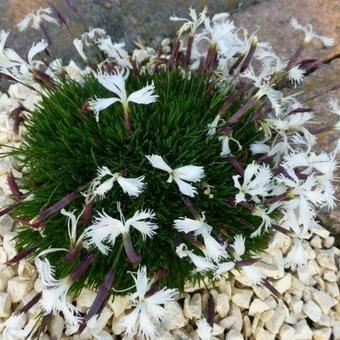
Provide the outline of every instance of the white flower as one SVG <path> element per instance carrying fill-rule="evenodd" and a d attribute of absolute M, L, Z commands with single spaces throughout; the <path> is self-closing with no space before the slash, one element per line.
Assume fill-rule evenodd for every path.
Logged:
<path fill-rule="evenodd" d="M 43 9 L 41 8 L 37 10 L 36 11 L 29 14 L 21 21 L 17 24 L 19 31 L 23 31 L 27 29 L 30 26 L 35 29 L 40 29 L 41 25 L 42 22 L 45 21 L 49 23 L 53 23 L 57 25 L 59 25 L 57 19 L 56 19 L 50 15 L 52 12 L 50 8 L 47 8 Z"/>
<path fill-rule="evenodd" d="M 305 71 L 298 66 L 300 65 L 297 65 L 289 69 L 288 74 L 289 80 L 293 83 L 294 87 L 295 87 L 301 83 L 303 81 L 304 77 Z"/>
<path fill-rule="evenodd" d="M 258 200 L 257 196 L 265 197 L 269 195 L 272 188 L 272 174 L 269 165 L 260 165 L 253 162 L 247 166 L 244 172 L 243 182 L 242 186 L 239 181 L 240 175 L 235 175 L 232 177 L 234 182 L 234 186 L 239 189 L 239 193 L 235 197 L 235 202 L 238 203 L 246 200 L 245 194 L 251 195 L 251 199 L 257 202 Z"/>
<path fill-rule="evenodd" d="M 114 247 L 116 239 L 119 235 L 123 235 L 123 241 L 128 241 L 129 239 L 130 226 L 137 230 L 142 234 L 143 240 L 147 237 L 152 238 L 155 234 L 155 230 L 159 227 L 151 221 L 156 215 L 150 210 L 143 210 L 135 212 L 133 216 L 126 220 L 123 215 L 119 203 L 117 203 L 117 209 L 120 215 L 120 220 L 114 218 L 103 212 L 98 214 L 92 225 L 85 229 L 84 234 L 85 237 L 88 241 L 89 245 L 95 245 L 103 254 L 107 254 L 110 249 Z"/>
<path fill-rule="evenodd" d="M 213 328 L 210 326 L 205 318 L 201 319 L 196 322 L 197 328 L 196 332 L 200 339 L 203 340 L 211 340 L 213 335 Z"/>
<path fill-rule="evenodd" d="M 215 261 L 218 261 L 218 259 L 226 255 L 226 251 L 223 245 L 222 245 L 211 236 L 212 227 L 205 222 L 205 216 L 203 212 L 202 216 L 195 220 L 187 218 L 181 218 L 174 221 L 174 225 L 177 230 L 181 232 L 188 233 L 193 232 L 197 236 L 199 235 L 203 237 L 205 248 L 206 246 L 206 253 L 207 257 Z"/>
<path fill-rule="evenodd" d="M 199 166 L 189 165 L 177 168 L 173 170 L 163 159 L 160 155 L 147 155 L 146 157 L 149 161 L 153 167 L 164 171 L 168 173 L 169 175 L 167 182 L 170 183 L 173 181 L 175 181 L 179 188 L 181 192 L 185 195 L 192 197 L 197 194 L 197 190 L 192 185 L 186 182 L 190 182 L 194 183 L 199 182 L 204 175 L 204 171 L 203 167 Z"/>
<path fill-rule="evenodd" d="M 254 285 L 261 283 L 263 277 L 259 270 L 257 269 L 255 265 L 251 265 L 249 266 L 241 266 L 240 269 L 241 271 L 249 282 Z M 245 240 L 244 236 L 240 235 L 236 235 L 232 247 L 234 250 L 234 255 L 236 260 L 242 260 L 241 256 L 243 256 L 245 252 Z"/>
<path fill-rule="evenodd" d="M 126 92 L 125 85 L 126 76 L 121 72 L 117 72 L 113 74 L 98 74 L 98 79 L 99 83 L 103 85 L 107 89 L 118 97 L 102 98 L 97 98 L 90 101 L 90 105 L 91 109 L 95 112 L 96 116 L 96 120 L 99 121 L 99 112 L 105 109 L 115 103 L 120 102 L 123 106 L 125 114 L 128 110 L 128 103 L 131 102 L 139 104 L 149 104 L 155 102 L 158 96 L 154 94 L 155 88 L 154 83 L 146 86 L 139 90 L 132 93 L 128 96 Z"/>
<path fill-rule="evenodd" d="M 83 43 L 81 39 L 74 39 L 73 41 L 73 45 L 74 45 L 78 53 L 85 62 L 88 60 L 88 59 L 84 51 L 84 47 Z"/>
<path fill-rule="evenodd" d="M 192 261 L 196 268 L 195 268 L 194 272 L 204 272 L 212 270 L 216 267 L 215 266 L 208 258 L 194 254 L 192 250 L 188 250 L 187 246 L 183 243 L 176 248 L 176 253 L 180 258 L 189 257 L 191 261 Z"/>
<path fill-rule="evenodd" d="M 304 241 L 299 238 L 294 238 L 293 241 L 294 243 L 287 255 L 284 259 L 284 264 L 285 268 L 292 268 L 294 271 L 297 267 L 301 268 L 302 266 L 306 264 L 306 259 L 304 255 L 304 251 L 303 242 Z"/>
<path fill-rule="evenodd" d="M 47 259 L 42 260 L 37 256 L 35 263 L 41 281 L 42 287 L 42 295 L 40 303 L 41 303 L 45 316 L 52 313 L 57 313 L 61 312 L 68 323 L 75 326 L 79 324 L 81 319 L 79 312 L 75 306 L 71 304 L 67 295 L 72 283 L 72 281 L 68 277 L 59 280 L 55 278 L 55 271 Z"/>
<path fill-rule="evenodd" d="M 12 314 L 7 320 L 0 324 L 0 333 L 4 340 L 20 340 L 25 339 L 29 336 L 35 324 L 35 322 L 32 318 L 25 326 L 27 317 L 25 314 L 21 313 L 22 314 Z"/>
<path fill-rule="evenodd" d="M 262 220 L 261 224 L 258 227 L 250 236 L 252 238 L 257 237 L 261 235 L 263 231 L 266 232 L 273 222 L 273 220 L 269 215 L 281 205 L 280 202 L 275 202 L 277 203 L 272 204 L 268 207 L 265 208 L 260 206 L 256 206 L 252 214 L 261 218 Z"/>
<path fill-rule="evenodd" d="M 48 43 L 44 40 L 42 40 L 36 43 L 34 42 L 29 50 L 27 54 L 27 61 L 26 61 L 22 58 L 12 49 L 6 49 L 6 56 L 8 57 L 12 64 L 11 66 L 19 67 L 19 72 L 24 75 L 28 73 L 31 69 L 38 68 L 44 63 L 41 61 L 34 60 L 34 57 L 38 54 L 42 52 L 48 47 Z"/>
<path fill-rule="evenodd" d="M 238 147 L 239 150 L 242 150 L 242 147 L 240 143 L 235 139 L 229 136 L 226 135 L 218 137 L 221 142 L 222 140 L 222 150 L 220 154 L 222 156 L 228 156 L 232 153 L 231 152 L 229 145 L 229 142 L 232 141 L 236 143 Z"/>
<path fill-rule="evenodd" d="M 144 179 L 144 175 L 137 178 L 126 178 L 122 176 L 119 172 L 113 173 L 105 166 L 97 169 L 98 174 L 97 178 L 92 182 L 90 190 L 91 192 L 91 196 L 97 197 L 104 198 L 106 193 L 112 189 L 114 182 L 118 183 L 122 189 L 124 193 L 126 193 L 130 196 L 136 197 L 140 195 L 143 190 L 145 186 Z M 103 182 L 101 182 L 102 178 L 109 176 L 110 177 Z"/>
<path fill-rule="evenodd" d="M 207 136 L 211 136 L 215 134 L 216 133 L 216 129 L 218 125 L 220 120 L 221 120 L 221 118 L 220 114 L 217 114 L 213 121 L 212 122 L 208 124 L 208 129 Z"/>
<path fill-rule="evenodd" d="M 313 30 L 312 26 L 309 23 L 305 26 L 299 24 L 297 20 L 293 17 L 290 22 L 291 24 L 296 30 L 300 30 L 304 32 L 305 36 L 304 43 L 307 44 L 314 38 L 318 38 L 325 46 L 326 47 L 330 47 L 334 45 L 334 39 L 316 34 Z"/>
<path fill-rule="evenodd" d="M 156 292 L 151 295 L 147 295 L 154 281 L 147 279 L 146 266 L 138 269 L 137 276 L 132 275 L 136 286 L 136 292 L 129 295 L 129 298 L 132 302 L 134 307 L 132 312 L 122 318 L 121 323 L 125 329 L 125 335 L 130 338 L 136 335 L 150 339 L 154 339 L 157 335 L 157 329 L 160 325 L 160 321 L 166 316 L 167 312 L 162 305 L 174 300 L 177 294 L 177 290 L 164 288 L 161 290 Z"/>
<path fill-rule="evenodd" d="M 176 16 L 171 16 L 169 19 L 172 21 L 183 21 L 185 22 L 178 31 L 177 34 L 180 37 L 185 32 L 189 30 L 191 34 L 194 34 L 199 26 L 203 23 L 206 17 L 207 7 L 204 7 L 203 11 L 198 15 L 197 14 L 195 10 L 190 7 L 189 11 L 189 15 L 191 19 L 181 18 L 180 18 Z"/>

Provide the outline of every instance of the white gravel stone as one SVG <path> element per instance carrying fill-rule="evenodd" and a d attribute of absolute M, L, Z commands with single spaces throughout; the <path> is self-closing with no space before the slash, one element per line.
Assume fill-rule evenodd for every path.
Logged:
<path fill-rule="evenodd" d="M 7 292 L 10 294 L 12 302 L 15 303 L 22 301 L 22 300 L 25 296 L 25 295 L 31 291 L 33 287 L 33 284 L 32 279 L 28 278 L 20 277 L 12 277 L 8 282 L 7 288 Z"/>
<path fill-rule="evenodd" d="M 310 319 L 315 322 L 317 322 L 320 320 L 321 316 L 321 310 L 318 305 L 314 302 L 313 301 L 309 301 L 305 303 L 303 307 L 303 311 L 307 316 Z"/>
<path fill-rule="evenodd" d="M 202 316 L 202 298 L 200 293 L 195 293 L 192 297 L 189 295 L 187 295 L 184 301 L 184 306 L 183 311 L 185 316 L 189 319 L 200 319 Z"/>
<path fill-rule="evenodd" d="M 242 340 L 244 339 L 242 335 L 239 331 L 235 329 L 231 329 L 226 335 L 225 340 Z"/>
<path fill-rule="evenodd" d="M 293 275 L 291 278 L 291 286 L 289 290 L 288 290 L 291 294 L 296 296 L 299 298 L 301 298 L 302 297 L 304 288 L 304 284 L 297 278 Z"/>
<path fill-rule="evenodd" d="M 337 283 L 335 282 L 326 282 L 325 287 L 326 285 L 326 291 L 330 296 L 335 297 L 339 297 L 340 295 L 339 287 Z"/>
<path fill-rule="evenodd" d="M 283 324 L 281 327 L 279 332 L 280 340 L 290 340 L 294 339 L 295 331 L 295 329 L 287 324 Z"/>
<path fill-rule="evenodd" d="M 291 310 L 296 314 L 300 314 L 302 312 L 303 306 L 304 305 L 302 300 L 297 300 L 293 301 L 290 305 Z"/>
<path fill-rule="evenodd" d="M 0 264 L 4 264 L 7 260 L 7 254 L 2 246 L 1 248 L 0 246 Z"/>
<path fill-rule="evenodd" d="M 14 237 L 18 236 L 17 235 L 17 233 L 13 232 L 8 232 L 7 234 L 3 236 L 3 247 L 5 251 L 7 254 L 8 259 L 10 259 L 16 255 L 17 253 L 15 247 L 15 242 Z"/>
<path fill-rule="evenodd" d="M 219 294 L 215 302 L 215 310 L 220 317 L 223 318 L 228 314 L 229 308 L 229 302 L 230 300 L 227 294 L 225 293 L 221 293 L 223 294 Z"/>
<path fill-rule="evenodd" d="M 188 320 L 184 317 L 182 308 L 181 307 L 178 302 L 174 301 L 170 301 L 172 302 L 167 303 L 164 307 L 167 313 L 165 317 L 163 318 L 162 323 L 162 324 L 164 328 L 165 329 L 169 331 L 175 329 L 184 327 L 188 322 Z"/>
<path fill-rule="evenodd" d="M 311 246 L 315 248 L 321 249 L 322 247 L 322 242 L 321 238 L 317 235 L 316 235 L 311 239 L 310 244 Z"/>
<path fill-rule="evenodd" d="M 325 250 L 319 250 L 319 253 L 318 253 L 316 258 L 321 267 L 335 271 L 337 270 L 337 268 L 335 264 L 334 255 L 331 250 L 332 249 L 329 249 Z"/>
<path fill-rule="evenodd" d="M 275 334 L 271 333 L 271 332 L 266 330 L 263 328 L 257 328 L 257 330 L 255 332 L 255 339 L 258 340 L 275 340 Z"/>
<path fill-rule="evenodd" d="M 313 298 L 315 302 L 319 305 L 323 313 L 327 315 L 332 307 L 334 306 L 334 304 L 333 300 L 330 295 L 322 291 L 315 291 L 313 294 Z"/>
<path fill-rule="evenodd" d="M 266 320 L 265 325 L 266 329 L 275 334 L 277 334 L 286 318 L 287 314 L 286 310 L 280 305 L 278 305 L 273 316 L 267 321 Z"/>
<path fill-rule="evenodd" d="M 331 248 L 334 244 L 335 240 L 334 236 L 329 236 L 331 237 L 328 237 L 325 239 L 323 244 L 325 248 Z"/>
<path fill-rule="evenodd" d="M 248 309 L 249 308 L 251 299 L 254 293 L 251 289 L 242 289 L 234 288 L 232 294 L 233 294 L 232 299 L 233 302 L 239 307 Z"/>
<path fill-rule="evenodd" d="M 80 293 L 76 300 L 77 304 L 77 307 L 89 308 L 92 304 L 96 296 L 96 293 L 93 291 L 87 288 L 83 288 Z"/>
<path fill-rule="evenodd" d="M 255 298 L 251 303 L 249 308 L 248 315 L 253 316 L 257 313 L 261 313 L 270 309 L 271 308 L 269 305 L 257 298 Z"/>
<path fill-rule="evenodd" d="M 338 320 L 334 322 L 334 325 L 332 330 L 333 332 L 334 340 L 339 340 L 340 338 L 340 320 Z"/>
<path fill-rule="evenodd" d="M 243 334 L 246 339 L 247 339 L 251 336 L 252 332 L 251 327 L 251 323 L 250 319 L 248 315 L 245 315 L 243 319 Z"/>
<path fill-rule="evenodd" d="M 65 323 L 63 318 L 59 315 L 52 315 L 50 321 L 48 325 L 48 330 L 50 335 L 52 339 L 60 339 L 63 333 L 63 331 Z"/>
<path fill-rule="evenodd" d="M 112 310 L 116 318 L 120 317 L 123 314 L 125 310 L 131 308 L 132 304 L 131 299 L 128 298 L 128 296 L 122 296 L 118 295 L 114 297 L 113 301 L 112 301 L 108 303 Z"/>
<path fill-rule="evenodd" d="M 331 336 L 332 330 L 331 328 L 319 328 L 321 329 L 317 329 L 313 330 L 313 340 L 329 340 Z"/>
<path fill-rule="evenodd" d="M 329 237 L 330 233 L 328 230 L 323 227 L 319 225 L 316 225 L 314 229 L 313 227 L 313 233 L 314 233 L 320 236 L 321 238 L 326 239 Z"/>
<path fill-rule="evenodd" d="M 318 322 L 317 323 L 318 325 L 328 327 L 332 327 L 334 324 L 334 320 L 328 315 L 322 315 Z"/>
<path fill-rule="evenodd" d="M 335 282 L 337 281 L 337 277 L 334 271 L 326 270 L 323 275 L 324 280 L 328 281 L 329 282 Z"/>
<path fill-rule="evenodd" d="M 0 317 L 2 318 L 6 318 L 10 316 L 11 312 L 11 298 L 10 294 L 4 292 L 0 292 Z"/>
<path fill-rule="evenodd" d="M 0 217 L 0 236 L 4 237 L 6 235 L 13 229 L 13 220 L 9 215 L 5 215 Z M 10 254 L 13 255 L 13 253 Z M 8 258 L 9 260 L 9 257 Z"/>
<path fill-rule="evenodd" d="M 264 300 L 271 295 L 271 292 L 266 288 L 262 286 L 257 285 L 252 287 L 254 291 L 256 296 L 261 300 Z"/>
<path fill-rule="evenodd" d="M 119 318 L 117 318 L 113 316 L 113 318 L 111 320 L 111 328 L 112 332 L 114 335 L 118 335 L 122 334 L 125 330 L 126 329 L 122 326 L 121 319 Z"/>
<path fill-rule="evenodd" d="M 295 338 L 293 339 L 300 340 L 307 340 L 312 339 L 313 335 L 313 332 L 312 332 L 305 319 L 301 320 L 294 326 L 295 332 Z"/>
<path fill-rule="evenodd" d="M 291 278 L 291 274 L 289 273 L 282 278 L 278 280 L 273 283 L 274 288 L 276 289 L 282 294 L 289 290 L 289 287 L 290 289 L 292 279 Z"/>

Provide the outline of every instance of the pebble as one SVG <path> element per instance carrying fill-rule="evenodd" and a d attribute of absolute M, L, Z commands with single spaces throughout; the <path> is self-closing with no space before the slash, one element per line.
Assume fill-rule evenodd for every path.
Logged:
<path fill-rule="evenodd" d="M 189 319 L 200 319 L 202 316 L 202 298 L 200 293 L 195 293 L 192 297 L 189 295 L 187 295 L 184 301 L 184 306 L 183 311 L 185 316 Z"/>
<path fill-rule="evenodd" d="M 82 307 L 88 309 L 92 305 L 94 300 L 96 296 L 96 293 L 93 291 L 87 288 L 83 288 L 85 289 L 82 289 L 78 297 L 77 298 L 77 307 Z"/>
<path fill-rule="evenodd" d="M 242 340 L 244 339 L 242 335 L 239 331 L 235 329 L 231 329 L 226 335 L 225 340 Z"/>
<path fill-rule="evenodd" d="M 315 322 L 317 322 L 320 320 L 321 316 L 321 310 L 318 305 L 314 302 L 313 301 L 309 301 L 305 303 L 303 307 L 303 311 L 307 316 L 310 319 Z"/>
<path fill-rule="evenodd" d="M 310 242 L 311 246 L 315 248 L 321 249 L 322 247 L 322 242 L 321 238 L 317 235 L 313 237 Z"/>
<path fill-rule="evenodd" d="M 131 299 L 128 298 L 128 296 L 124 296 L 118 295 L 114 297 L 113 302 L 110 302 L 108 303 L 112 310 L 116 318 L 120 317 L 123 314 L 125 310 L 129 309 L 132 305 Z"/>
<path fill-rule="evenodd" d="M 294 325 L 295 333 L 295 339 L 303 340 L 308 339 L 312 339 L 313 335 L 313 333 L 312 331 L 305 320 L 303 319 L 296 323 L 295 327 Z"/>
<path fill-rule="evenodd" d="M 315 302 L 319 305 L 323 313 L 327 315 L 332 307 L 334 306 L 333 300 L 330 295 L 322 291 L 315 291 L 313 294 L 313 298 Z"/>
<path fill-rule="evenodd" d="M 257 313 L 261 313 L 270 309 L 271 308 L 269 305 L 257 298 L 255 298 L 251 303 L 249 308 L 248 315 L 253 316 Z"/>
<path fill-rule="evenodd" d="M 324 241 L 324 244 L 323 244 L 325 248 L 330 248 L 334 245 L 335 239 L 333 236 L 329 236 L 331 237 L 327 237 Z"/>
<path fill-rule="evenodd" d="M 48 325 L 48 330 L 50 335 L 52 339 L 60 339 L 63 333 L 63 331 L 65 323 L 63 319 L 60 315 L 52 315 L 50 321 Z"/>
<path fill-rule="evenodd" d="M 228 314 L 229 308 L 229 296 L 225 293 L 221 293 L 223 294 L 219 294 L 215 302 L 215 310 L 220 317 L 223 318 Z"/>
<path fill-rule="evenodd" d="M 3 318 L 9 317 L 11 313 L 11 299 L 10 294 L 4 292 L 0 292 L 0 317 Z"/>
<path fill-rule="evenodd" d="M 270 319 L 265 322 L 265 325 L 266 329 L 275 334 L 277 334 L 279 331 L 282 325 L 285 320 L 287 313 L 286 315 L 286 310 L 280 305 L 278 305 L 278 306 L 275 311 L 275 312 Z"/>
<path fill-rule="evenodd" d="M 291 274 L 289 273 L 282 278 L 278 280 L 273 283 L 274 288 L 280 292 L 282 294 L 289 290 L 289 287 L 290 289 L 292 279 L 291 278 Z"/>
<path fill-rule="evenodd" d="M 322 328 L 318 329 L 315 329 L 313 332 L 313 340 L 329 340 L 331 336 L 332 330 L 331 328 Z"/>
<path fill-rule="evenodd" d="M 22 301 L 26 294 L 30 292 L 33 287 L 33 284 L 32 279 L 28 278 L 20 277 L 16 276 L 18 277 L 14 277 L 8 281 L 7 292 L 10 294 L 12 302 L 15 303 Z"/>
<path fill-rule="evenodd" d="M 339 340 L 340 338 L 340 320 L 336 321 L 335 320 L 334 325 L 332 330 L 333 332 L 334 340 Z"/>
<path fill-rule="evenodd" d="M 324 279 L 325 280 L 329 282 L 335 282 L 337 281 L 337 277 L 334 271 L 326 270 L 324 273 L 323 277 Z"/>
<path fill-rule="evenodd" d="M 238 306 L 242 308 L 248 309 L 249 308 L 251 299 L 254 293 L 251 289 L 242 289 L 234 288 L 233 292 L 232 301 Z"/>
<path fill-rule="evenodd" d="M 279 333 L 280 337 L 280 340 L 292 340 L 294 337 L 295 333 L 295 329 L 287 324 L 283 324 L 280 329 Z"/>
<path fill-rule="evenodd" d="M 256 340 L 275 340 L 275 334 L 272 333 L 262 328 L 257 328 L 254 335 Z"/>
<path fill-rule="evenodd" d="M 326 250 L 320 250 L 320 251 L 316 258 L 317 258 L 318 263 L 323 267 L 327 269 L 329 269 L 335 271 L 337 270 L 335 263 L 334 256 L 329 248 Z"/>
<path fill-rule="evenodd" d="M 175 329 L 184 327 L 188 322 L 188 321 L 184 316 L 183 311 L 181 307 L 178 302 L 174 301 L 170 301 L 172 302 L 167 303 L 164 307 L 167 313 L 163 319 L 162 320 L 162 324 L 164 328 L 165 329 L 169 331 Z"/>

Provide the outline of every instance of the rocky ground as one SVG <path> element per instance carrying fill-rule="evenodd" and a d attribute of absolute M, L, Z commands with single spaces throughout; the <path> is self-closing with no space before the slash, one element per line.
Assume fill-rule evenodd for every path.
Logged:
<path fill-rule="evenodd" d="M 209 291 L 200 287 L 188 288 L 180 301 L 170 303 L 166 308 L 178 317 L 165 320 L 161 339 L 197 339 L 196 325 L 206 312 L 209 293 L 213 296 L 216 308 L 213 332 L 215 339 L 237 340 L 246 339 L 272 340 L 276 339 L 293 340 L 313 339 L 317 340 L 340 339 L 340 299 L 339 286 L 340 250 L 333 245 L 336 240 L 326 229 L 320 229 L 310 242 L 310 246 L 307 250 L 309 260 L 306 269 L 295 272 L 284 272 L 281 259 L 290 247 L 290 239 L 278 234 L 269 247 L 260 264 L 262 270 L 283 297 L 277 298 L 264 288 L 249 286 L 240 275 L 229 282 L 223 280 Z M 236 22 L 252 31 L 258 28 L 259 39 L 271 42 L 277 52 L 288 57 L 295 49 L 300 35 L 288 27 L 289 19 L 294 15 L 303 23 L 311 22 L 317 31 L 335 38 L 337 45 L 331 50 L 316 50 L 322 56 L 333 53 L 339 49 L 340 35 L 340 3 L 336 0 L 269 0 L 247 6 L 233 13 L 232 17 Z M 105 27 L 117 41 L 124 39 L 131 43 L 139 37 L 150 43 L 160 41 L 162 37 L 175 32 L 175 25 L 167 21 L 169 14 L 185 15 L 189 1 L 121 0 L 122 1 L 78 0 L 79 6 L 89 25 Z M 13 238 L 15 234 L 10 217 L 1 217 L 0 225 L 0 322 L 5 321 L 13 311 L 33 297 L 40 289 L 39 281 L 36 277 L 35 269 L 31 264 L 24 262 L 14 266 L 5 266 L 5 262 L 15 254 Z M 18 49 L 25 50 L 33 37 L 33 32 L 19 37 L 14 25 L 28 12 L 34 8 L 47 6 L 47 0 L 12 0 L 0 2 L 0 27 L 13 31 L 11 42 Z M 124 331 L 119 327 L 118 320 L 129 308 L 127 298 L 117 298 L 108 303 L 95 329 L 88 330 L 80 339 L 96 339 L 112 338 Z M 310 97 L 340 82 L 340 58 L 313 74 L 303 85 Z M 63 28 L 51 31 L 56 50 L 67 58 L 75 58 L 71 49 L 72 38 Z M 49 325 L 49 334 L 40 339 L 71 339 L 70 329 L 63 333 L 64 324 L 62 318 L 54 316 Z M 318 124 L 327 125 L 334 117 L 328 114 L 326 106 L 328 94 L 309 102 L 317 111 Z M 193 6 L 198 7 L 208 4 L 211 13 L 229 10 L 238 7 L 237 1 L 190 1 Z M 8 203 L 6 177 L 11 161 L 0 162 L 0 207 Z M 6 114 L 17 98 L 24 95 L 18 88 L 11 88 L 12 100 L 3 94 L 0 99 L 0 115 Z M 339 136 L 333 132 L 319 135 L 320 148 L 332 151 Z M 85 289 L 77 300 L 77 305 L 84 313 L 92 303 L 95 293 Z M 324 214 L 326 226 L 340 231 L 340 208 L 329 214 Z M 72 28 L 76 36 L 83 31 L 83 23 L 73 15 Z M 19 321 L 24 325 L 33 315 L 33 311 Z M 1 136 L 1 143 L 12 140 L 13 136 Z M 315 50 L 307 50 L 305 56 L 315 56 Z M 336 95 L 340 97 L 339 89 Z"/>

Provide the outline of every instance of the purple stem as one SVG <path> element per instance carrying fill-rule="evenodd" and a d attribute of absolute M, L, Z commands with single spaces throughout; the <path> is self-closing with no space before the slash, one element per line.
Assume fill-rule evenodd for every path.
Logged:
<path fill-rule="evenodd" d="M 67 262 L 69 263 L 74 261 L 78 256 L 79 255 L 82 248 L 82 242 L 78 242 L 75 246 L 68 251 L 64 258 L 65 262 Z"/>
<path fill-rule="evenodd" d="M 214 323 L 215 309 L 215 305 L 213 297 L 214 296 L 210 293 L 209 292 L 207 307 L 207 320 L 208 324 L 212 327 Z"/>
<path fill-rule="evenodd" d="M 288 71 L 293 67 L 296 65 L 298 59 L 301 55 L 305 47 L 303 43 L 296 51 L 289 60 L 289 61 L 286 67 L 286 71 Z"/>
<path fill-rule="evenodd" d="M 12 171 L 10 171 L 7 176 L 7 181 L 11 192 L 14 196 L 16 200 L 20 200 L 23 196 L 23 193 L 20 191 L 15 179 L 14 175 L 13 175 Z"/>

